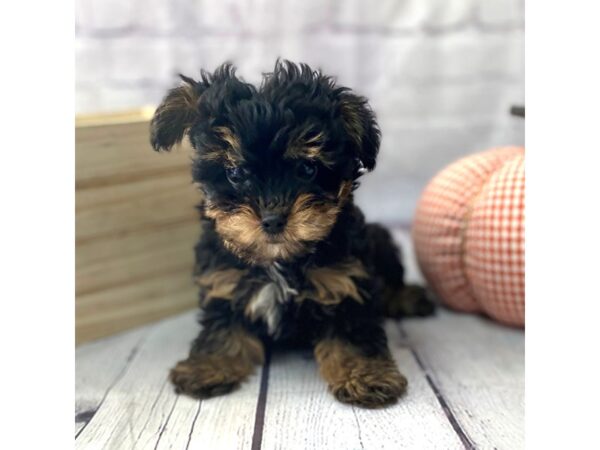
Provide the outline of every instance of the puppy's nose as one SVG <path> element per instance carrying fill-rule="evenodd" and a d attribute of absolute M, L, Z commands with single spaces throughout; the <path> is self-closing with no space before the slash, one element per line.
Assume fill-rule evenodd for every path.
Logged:
<path fill-rule="evenodd" d="M 283 231 L 286 223 L 286 218 L 283 214 L 271 213 L 263 216 L 262 221 L 262 227 L 265 232 L 269 234 L 277 234 Z"/>

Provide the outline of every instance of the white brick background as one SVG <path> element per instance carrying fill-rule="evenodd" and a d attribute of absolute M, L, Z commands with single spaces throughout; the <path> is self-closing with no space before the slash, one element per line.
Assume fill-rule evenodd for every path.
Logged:
<path fill-rule="evenodd" d="M 259 81 L 261 72 L 271 69 L 278 56 L 320 67 L 371 100 L 383 131 L 382 149 L 377 170 L 366 177 L 357 197 L 369 217 L 391 223 L 405 223 L 410 221 L 420 192 L 430 177 L 447 163 L 467 153 L 498 145 L 524 144 L 524 123 L 507 115 L 510 105 L 524 103 L 524 0 L 122 0 L 76 0 L 76 111 L 82 113 L 115 110 L 156 104 L 168 88 L 177 83 L 176 73 L 196 76 L 201 68 L 212 69 L 227 59 L 233 62 L 247 81 Z"/>

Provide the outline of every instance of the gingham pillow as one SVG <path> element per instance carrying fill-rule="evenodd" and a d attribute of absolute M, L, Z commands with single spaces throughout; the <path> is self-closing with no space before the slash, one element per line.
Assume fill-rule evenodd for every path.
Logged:
<path fill-rule="evenodd" d="M 506 147 L 494 149 L 464 158 L 452 164 L 435 176 L 426 188 L 418 204 L 413 231 L 416 254 L 421 269 L 433 290 L 444 303 L 453 308 L 469 312 L 483 312 L 497 320 L 510 325 L 523 326 L 525 305 L 524 288 L 524 147 Z"/>

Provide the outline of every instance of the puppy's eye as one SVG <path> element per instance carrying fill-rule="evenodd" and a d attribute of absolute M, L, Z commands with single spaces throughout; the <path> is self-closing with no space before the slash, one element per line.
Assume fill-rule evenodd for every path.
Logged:
<path fill-rule="evenodd" d="M 247 170 L 241 167 L 226 168 L 226 175 L 229 181 L 234 185 L 239 184 L 245 180 L 247 176 Z"/>
<path fill-rule="evenodd" d="M 303 180 L 308 181 L 312 180 L 316 176 L 317 170 L 317 166 L 313 162 L 309 161 L 301 161 L 296 168 L 296 174 L 299 178 Z"/>

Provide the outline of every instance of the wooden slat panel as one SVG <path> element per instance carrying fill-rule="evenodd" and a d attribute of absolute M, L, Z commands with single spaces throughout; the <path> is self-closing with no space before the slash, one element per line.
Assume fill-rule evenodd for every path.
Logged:
<path fill-rule="evenodd" d="M 434 320 L 408 320 L 402 323 L 410 344 L 446 400 L 449 408 L 466 435 L 477 448 L 491 448 L 512 450 L 524 448 L 524 331 L 506 327 L 481 317 L 456 313 L 441 309 Z"/>
<path fill-rule="evenodd" d="M 117 204 L 128 204 L 132 206 L 137 206 L 137 201 L 160 192 L 186 192 L 186 206 L 188 195 L 192 201 L 199 198 L 192 184 L 189 162 L 186 162 L 185 166 L 181 166 L 166 174 L 158 176 L 148 176 L 138 179 L 133 177 L 122 183 L 113 183 L 86 188 L 77 189 L 76 208 L 77 213 L 100 208 Z"/>
<path fill-rule="evenodd" d="M 76 304 L 76 339 L 78 344 L 105 336 L 193 308 L 197 305 L 197 290 L 193 283 L 192 278 L 187 268 L 183 267 L 180 270 L 135 283 L 78 296 Z"/>
<path fill-rule="evenodd" d="M 154 107 L 149 106 L 146 107 L 129 110 L 91 114 L 86 114 L 78 115 L 75 122 L 77 127 L 81 128 L 97 126 L 102 126 L 118 124 L 125 124 L 139 122 L 149 122 L 151 119 L 155 111 Z"/>
<path fill-rule="evenodd" d="M 144 229 L 158 229 L 176 223 L 188 222 L 192 220 L 197 220 L 197 214 L 194 208 L 197 198 L 188 194 L 185 189 L 171 191 L 150 193 L 134 203 L 120 203 L 100 208 L 85 210 L 76 214 L 77 238 L 77 245 L 96 239 L 103 239 L 131 234 Z"/>
<path fill-rule="evenodd" d="M 196 290 L 191 281 L 193 266 L 193 247 L 198 238 L 198 216 L 195 207 L 201 198 L 191 182 L 190 163 L 191 150 L 187 144 L 168 154 L 158 154 L 151 149 L 149 142 L 149 114 L 129 114 L 77 121 L 76 137 L 76 339 L 78 343 L 136 326 L 196 306 Z"/>
<path fill-rule="evenodd" d="M 194 246 L 199 237 L 200 228 L 197 218 L 190 221 L 166 225 L 158 230 L 141 230 L 137 233 L 100 240 L 94 240 L 78 244 L 77 249 L 76 268 L 78 272 L 91 266 L 102 265 L 106 267 L 115 263 L 117 258 L 125 258 L 137 255 L 150 253 L 164 247 L 170 247 L 173 243 L 187 240 L 187 247 L 185 252 L 188 256 L 192 254 Z"/>
<path fill-rule="evenodd" d="M 85 243 L 79 251 L 78 255 L 103 246 L 105 251 L 113 250 L 107 257 L 85 265 L 80 263 L 77 268 L 76 289 L 77 295 L 82 295 L 123 285 L 143 282 L 148 279 L 178 270 L 190 275 L 194 260 L 193 247 L 198 235 L 198 225 L 196 221 L 190 223 L 179 224 L 170 228 L 171 233 L 146 233 L 139 240 L 147 239 L 148 243 L 142 242 L 144 246 L 136 251 L 131 251 L 133 238 L 97 241 L 89 244 L 92 249 L 85 248 Z M 154 240 L 155 244 L 148 244 Z"/>
<path fill-rule="evenodd" d="M 114 183 L 126 182 L 132 179 L 142 179 L 148 176 L 158 176 L 189 166 L 190 148 L 187 144 L 175 148 L 169 153 L 155 153 L 149 143 L 149 122 L 144 122 L 76 128 L 76 188 L 87 188 Z"/>
<path fill-rule="evenodd" d="M 409 380 L 409 390 L 397 405 L 380 410 L 367 410 L 338 403 L 327 390 L 325 383 L 318 375 L 318 368 L 310 353 L 303 358 L 297 353 L 275 355 L 270 369 L 268 395 L 262 449 L 284 448 L 289 449 L 313 449 L 336 448 L 345 449 L 376 448 L 413 449 L 417 448 L 462 449 L 462 444 L 454 432 L 419 366 L 408 349 L 400 341 L 395 323 L 388 323 L 387 331 L 394 356 L 401 370 Z"/>

